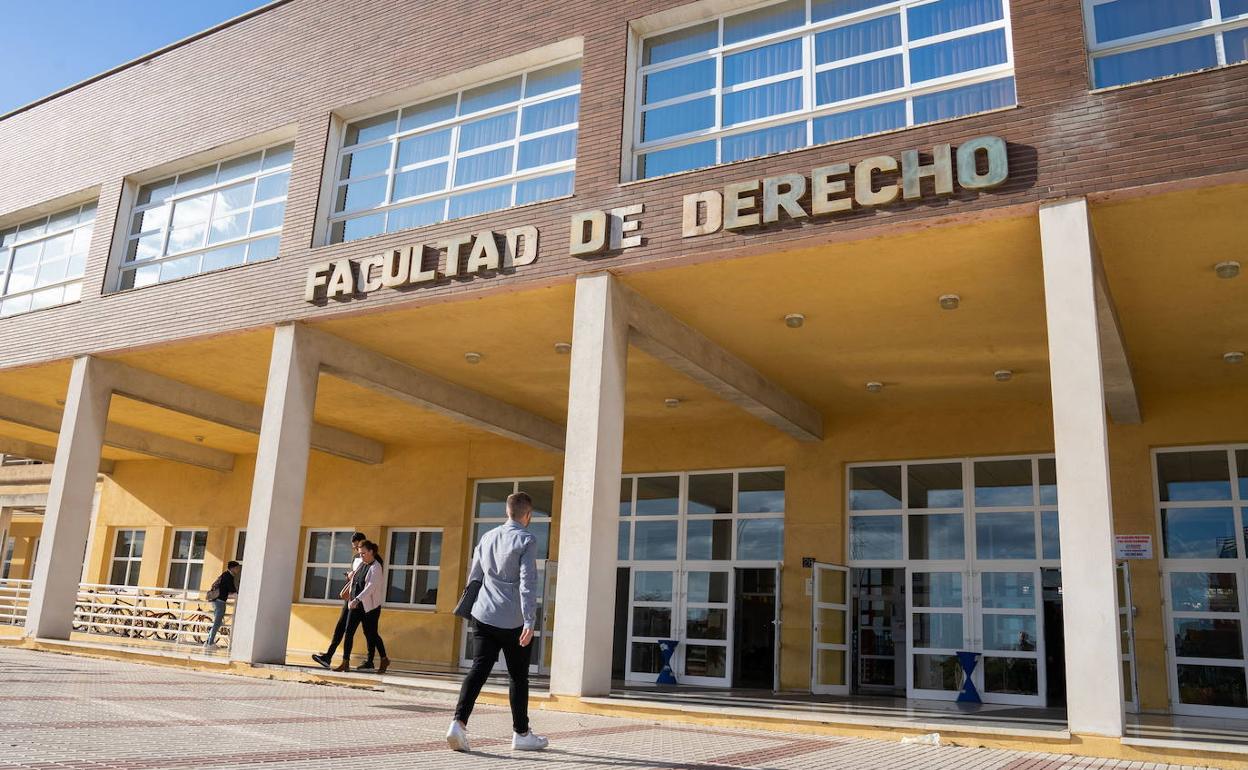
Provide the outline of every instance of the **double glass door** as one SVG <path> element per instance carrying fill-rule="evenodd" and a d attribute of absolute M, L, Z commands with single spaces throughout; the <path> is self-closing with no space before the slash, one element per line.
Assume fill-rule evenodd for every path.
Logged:
<path fill-rule="evenodd" d="M 630 577 L 629 640 L 626 665 L 626 680 L 653 683 L 663 667 L 664 647 L 676 643 L 675 651 L 670 660 L 672 671 L 679 682 L 726 687 L 731 685 L 733 653 L 734 569 L 726 567 L 681 565 L 668 563 L 633 568 Z"/>
<path fill-rule="evenodd" d="M 931 565 L 908 571 L 909 589 L 907 593 L 908 645 L 911 657 L 907 685 L 908 698 L 955 699 L 965 680 L 965 673 L 956 653 L 963 651 L 980 653 L 972 674 L 972 681 L 984 702 L 1045 706 L 1044 643 L 1040 569 L 1022 565 L 1012 567 L 996 563 L 988 570 L 972 563 Z"/>

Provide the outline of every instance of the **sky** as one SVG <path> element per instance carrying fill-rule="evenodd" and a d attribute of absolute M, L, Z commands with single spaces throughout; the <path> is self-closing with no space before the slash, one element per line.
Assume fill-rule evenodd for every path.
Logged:
<path fill-rule="evenodd" d="M 259 6 L 269 0 L 0 0 L 0 16 L 4 17 L 5 41 L 0 47 L 0 115 Z"/>

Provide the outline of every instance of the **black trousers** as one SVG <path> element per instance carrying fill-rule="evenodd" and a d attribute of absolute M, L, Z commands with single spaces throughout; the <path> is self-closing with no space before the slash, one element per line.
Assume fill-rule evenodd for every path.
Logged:
<path fill-rule="evenodd" d="M 510 681 L 509 697 L 514 731 L 521 734 L 529 732 L 528 704 L 531 645 L 522 647 L 519 643 L 522 628 L 503 629 L 474 620 L 474 637 L 476 649 L 472 667 L 463 682 L 454 718 L 466 725 L 476 701 L 496 662 L 501 650 L 505 659 Z"/>
<path fill-rule="evenodd" d="M 341 644 L 347 627 L 350 610 L 345 600 L 342 605 L 340 616 L 335 627 L 330 644 L 325 654 L 327 658 L 332 658 L 339 645 Z"/>
<path fill-rule="evenodd" d="M 373 662 L 375 652 L 379 652 L 382 658 L 387 658 L 384 642 L 378 632 L 378 626 L 381 610 L 380 606 L 367 613 L 361 605 L 349 610 L 343 643 L 343 652 L 344 660 L 349 661 L 353 646 L 354 635 L 358 627 L 362 625 L 367 646 L 367 658 L 368 662 Z"/>

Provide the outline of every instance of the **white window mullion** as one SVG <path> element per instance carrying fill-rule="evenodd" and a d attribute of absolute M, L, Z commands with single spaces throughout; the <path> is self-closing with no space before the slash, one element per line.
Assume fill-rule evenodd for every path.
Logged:
<path fill-rule="evenodd" d="M 904 9 L 899 12 L 899 18 L 901 37 L 901 52 L 903 68 L 903 87 L 908 90 L 913 86 L 910 65 L 910 42 L 908 26 L 908 9 Z M 907 127 L 915 125 L 913 103 L 913 96 L 904 99 L 905 111 L 905 123 Z"/>

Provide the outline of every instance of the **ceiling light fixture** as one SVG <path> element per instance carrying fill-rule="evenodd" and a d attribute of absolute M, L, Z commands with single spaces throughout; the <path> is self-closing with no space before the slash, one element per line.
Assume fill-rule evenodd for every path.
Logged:
<path fill-rule="evenodd" d="M 681 399 L 673 397 L 669 397 L 664 400 L 664 405 L 668 408 L 675 408 L 680 405 Z"/>
<path fill-rule="evenodd" d="M 205 440 L 205 436 L 201 435 L 194 435 L 193 437 L 195 441 L 201 443 Z"/>
<path fill-rule="evenodd" d="M 956 294 L 944 294 L 937 299 L 942 310 L 955 310 L 959 308 L 960 304 L 960 296 Z"/>
<path fill-rule="evenodd" d="M 478 352 L 468 352 L 464 354 L 464 356 L 466 362 L 473 365 L 478 364 L 482 361 L 483 355 Z"/>
<path fill-rule="evenodd" d="M 1231 351 L 1224 354 L 1223 361 L 1229 364 L 1239 364 L 1243 362 L 1246 354 L 1242 351 Z"/>
<path fill-rule="evenodd" d="M 565 342 L 558 342 L 554 344 L 554 351 L 560 355 L 566 355 L 570 353 L 572 349 L 571 343 Z"/>
<path fill-rule="evenodd" d="M 784 321 L 787 327 L 792 328 L 799 328 L 803 326 L 805 321 L 805 316 L 800 313 L 791 313 L 784 316 Z"/>
<path fill-rule="evenodd" d="M 1008 369 L 999 369 L 994 372 L 994 378 L 999 382 L 1006 382 L 1011 380 L 1013 376 L 1013 371 Z"/>
<path fill-rule="evenodd" d="M 876 381 L 866 382 L 866 390 L 872 393 L 876 393 L 880 392 L 884 388 L 884 384 Z"/>
<path fill-rule="evenodd" d="M 1229 279 L 1237 277 L 1240 273 L 1241 266 L 1239 261 L 1229 260 L 1217 263 L 1214 267 L 1215 274 L 1222 279 Z"/>

